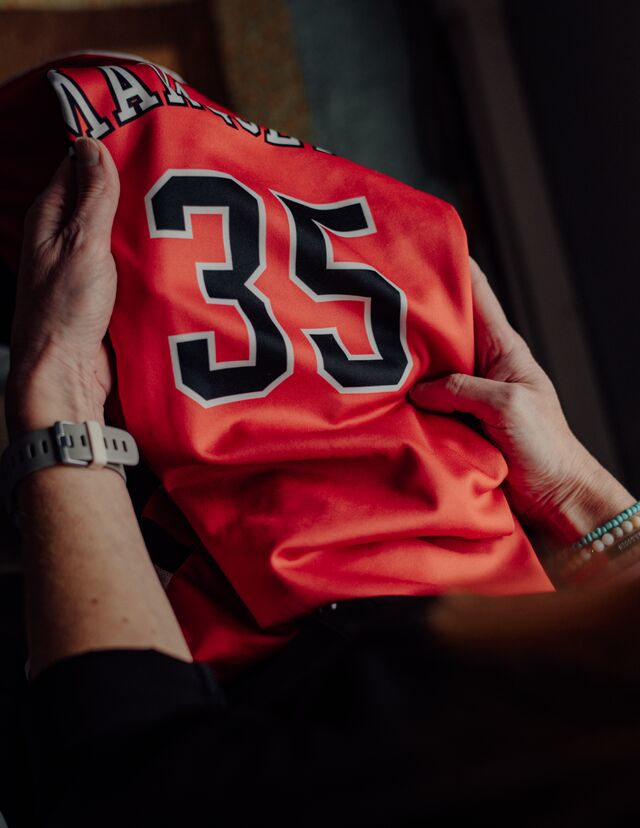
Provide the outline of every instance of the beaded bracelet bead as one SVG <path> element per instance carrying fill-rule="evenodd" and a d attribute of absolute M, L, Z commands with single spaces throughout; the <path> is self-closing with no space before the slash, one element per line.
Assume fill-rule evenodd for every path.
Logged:
<path fill-rule="evenodd" d="M 606 523 L 583 536 L 571 546 L 572 551 L 577 551 L 593 543 L 593 550 L 597 552 L 604 551 L 605 547 L 613 544 L 617 538 L 630 533 L 635 529 L 640 528 L 640 516 L 635 517 L 640 510 L 640 501 L 637 501 L 634 505 L 623 511 Z"/>
<path fill-rule="evenodd" d="M 629 570 L 630 566 L 640 564 L 640 500 L 606 523 L 590 532 L 556 555 L 552 568 L 558 582 L 568 585 L 613 578 Z"/>

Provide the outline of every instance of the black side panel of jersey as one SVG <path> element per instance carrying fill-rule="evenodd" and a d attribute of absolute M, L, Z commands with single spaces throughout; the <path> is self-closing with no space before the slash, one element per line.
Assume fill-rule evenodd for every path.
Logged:
<path fill-rule="evenodd" d="M 141 457 L 139 463 L 135 466 L 126 467 L 127 486 L 133 505 L 136 515 L 139 519 L 144 507 L 155 490 L 161 486 L 159 479 L 152 472 Z"/>
<path fill-rule="evenodd" d="M 151 496 L 161 485 L 160 481 L 141 459 L 138 465 L 131 467 L 127 467 L 127 486 L 143 537 L 152 562 L 166 571 L 173 574 L 191 554 L 193 550 L 177 542 L 153 521 L 141 516 L 145 506 Z"/>
<path fill-rule="evenodd" d="M 153 521 L 145 518 L 139 518 L 140 529 L 152 562 L 159 567 L 167 572 L 174 574 L 192 553 L 193 550 L 179 543 L 169 535 Z"/>

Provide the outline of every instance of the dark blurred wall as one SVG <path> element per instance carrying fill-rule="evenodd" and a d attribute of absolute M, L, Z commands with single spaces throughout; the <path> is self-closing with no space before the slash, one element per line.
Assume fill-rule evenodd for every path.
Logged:
<path fill-rule="evenodd" d="M 640 389 L 636 360 L 640 355 L 639 297 L 637 287 L 640 276 L 640 251 L 638 227 L 640 220 L 640 110 L 640 52 L 637 45 L 640 28 L 640 3 L 630 0 L 519 0 L 504 4 L 514 52 L 553 195 L 554 205 L 571 264 L 571 271 L 610 420 L 620 446 L 626 481 L 632 492 L 640 493 L 640 434 L 639 423 Z"/>

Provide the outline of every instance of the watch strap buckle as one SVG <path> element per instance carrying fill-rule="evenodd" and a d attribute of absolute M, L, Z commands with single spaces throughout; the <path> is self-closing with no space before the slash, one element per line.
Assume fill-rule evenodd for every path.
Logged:
<path fill-rule="evenodd" d="M 65 465 L 74 465 L 85 466 L 89 465 L 89 461 L 72 457 L 70 451 L 74 446 L 74 442 L 73 435 L 65 433 L 65 426 L 74 426 L 75 424 L 69 421 L 56 421 L 52 427 L 53 433 L 53 440 L 59 462 Z"/>

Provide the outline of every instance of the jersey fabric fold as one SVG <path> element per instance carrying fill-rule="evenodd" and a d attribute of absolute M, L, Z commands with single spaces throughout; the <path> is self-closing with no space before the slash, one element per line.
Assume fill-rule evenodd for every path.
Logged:
<path fill-rule="evenodd" d="M 503 455 L 462 417 L 418 411 L 406 398 L 414 382 L 454 372 L 474 373 L 474 341 L 470 273 L 465 231 L 454 208 L 441 200 L 294 138 L 244 119 L 200 94 L 175 74 L 134 57 L 88 54 L 58 59 L 0 87 L 0 256 L 16 268 L 23 214 L 72 141 L 87 134 L 105 142 L 118 168 L 122 190 L 112 238 L 119 286 L 109 332 L 118 368 L 112 408 L 136 439 L 144 461 L 161 483 L 144 513 L 192 550 L 166 589 L 195 657 L 216 664 L 255 660 L 288 639 L 298 619 L 322 604 L 379 595 L 425 595 L 460 590 L 499 594 L 551 590 L 551 585 L 500 486 L 508 471 Z"/>

